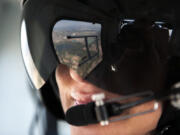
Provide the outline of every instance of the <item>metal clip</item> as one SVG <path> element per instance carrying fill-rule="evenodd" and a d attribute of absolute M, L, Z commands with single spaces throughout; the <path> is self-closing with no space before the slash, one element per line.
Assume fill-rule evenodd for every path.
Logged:
<path fill-rule="evenodd" d="M 101 126 L 104 126 L 109 124 L 108 115 L 106 108 L 104 105 L 104 101 L 102 101 L 106 98 L 105 97 L 104 93 L 98 93 L 100 94 L 96 94 L 92 95 L 92 99 L 95 103 L 96 107 L 95 106 L 95 110 L 97 118 L 97 119 L 100 123 Z"/>

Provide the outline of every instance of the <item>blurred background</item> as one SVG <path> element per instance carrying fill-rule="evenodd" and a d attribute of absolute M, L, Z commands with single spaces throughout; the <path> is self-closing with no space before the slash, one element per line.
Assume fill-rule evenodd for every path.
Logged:
<path fill-rule="evenodd" d="M 20 25 L 21 15 L 20 0 L 0 0 L 0 135 L 66 135 L 70 134 L 69 127 L 65 122 L 61 121 L 56 121 L 54 117 L 49 114 L 44 107 L 37 97 L 38 97 L 37 91 L 32 89 L 28 82 L 28 79 L 24 67 L 21 55 L 20 44 Z"/>

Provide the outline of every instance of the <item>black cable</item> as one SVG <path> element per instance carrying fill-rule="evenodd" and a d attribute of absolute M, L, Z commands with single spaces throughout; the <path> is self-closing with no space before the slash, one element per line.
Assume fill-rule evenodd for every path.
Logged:
<path fill-rule="evenodd" d="M 154 96 L 151 96 L 138 100 L 137 101 L 128 103 L 122 104 L 116 102 L 106 103 L 105 105 L 108 111 L 108 113 L 110 117 L 113 116 L 120 114 L 125 110 L 131 108 L 145 103 L 150 101 L 154 100 Z"/>

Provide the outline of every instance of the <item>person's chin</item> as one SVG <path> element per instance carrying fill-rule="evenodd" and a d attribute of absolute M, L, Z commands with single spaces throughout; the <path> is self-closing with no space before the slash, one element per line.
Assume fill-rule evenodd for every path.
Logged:
<path fill-rule="evenodd" d="M 102 132 L 102 126 L 101 128 L 99 124 L 93 124 L 95 125 L 81 126 L 70 126 L 71 130 L 71 135 L 107 135 Z"/>
<path fill-rule="evenodd" d="M 72 126 L 72 125 L 70 126 L 71 130 L 71 135 L 131 135 L 133 134 L 129 134 L 129 131 L 131 130 L 126 130 L 130 128 L 127 127 L 123 125 L 127 125 L 120 122 L 114 122 L 116 123 L 112 123 L 107 126 L 100 126 L 99 124 L 95 124 L 86 126 Z"/>

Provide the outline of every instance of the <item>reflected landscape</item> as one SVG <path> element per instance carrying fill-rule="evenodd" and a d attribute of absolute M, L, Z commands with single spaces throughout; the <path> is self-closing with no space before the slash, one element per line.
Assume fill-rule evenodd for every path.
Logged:
<path fill-rule="evenodd" d="M 61 20 L 54 26 L 53 33 L 52 32 L 54 46 L 59 59 L 62 64 L 64 64 L 73 69 L 81 76 L 84 77 L 102 61 L 102 52 L 100 39 L 101 37 L 101 25 L 99 24 L 95 24 L 87 22 L 76 21 L 68 20 Z"/>

